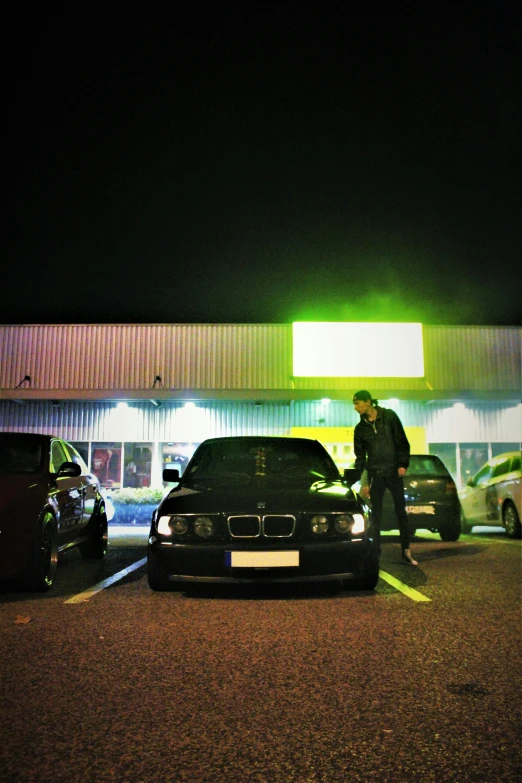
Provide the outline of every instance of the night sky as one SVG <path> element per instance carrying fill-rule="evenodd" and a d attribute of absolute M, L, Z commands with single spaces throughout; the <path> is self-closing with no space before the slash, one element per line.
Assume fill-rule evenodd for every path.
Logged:
<path fill-rule="evenodd" d="M 73 6 L 58 3 L 39 12 L 17 11 L 5 36 L 12 48 L 6 94 L 8 123 L 7 148 L 8 234 L 1 323 L 288 323 L 294 320 L 421 321 L 427 324 L 520 324 L 521 196 L 521 19 L 473 10 L 473 16 L 353 16 L 339 3 L 256 3 L 212 8 L 198 2 L 164 16 L 160 5 L 143 6 L 134 19 L 127 4 Z"/>

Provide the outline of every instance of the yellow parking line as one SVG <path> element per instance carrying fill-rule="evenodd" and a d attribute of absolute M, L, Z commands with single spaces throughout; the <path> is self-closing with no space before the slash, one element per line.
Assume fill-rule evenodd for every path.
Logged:
<path fill-rule="evenodd" d="M 148 558 L 143 558 L 135 563 L 112 576 L 104 580 L 91 588 L 64 601 L 64 603 L 69 604 L 83 603 L 88 601 L 91 597 L 102 590 L 118 581 L 128 574 L 145 564 Z"/>
<path fill-rule="evenodd" d="M 429 602 L 432 600 L 416 590 L 403 583 L 393 576 L 384 571 L 380 570 L 379 573 L 379 577 L 413 600 L 419 602 Z"/>

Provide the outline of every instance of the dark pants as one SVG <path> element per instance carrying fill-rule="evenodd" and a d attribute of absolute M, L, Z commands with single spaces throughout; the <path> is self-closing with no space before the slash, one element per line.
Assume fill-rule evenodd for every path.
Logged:
<path fill-rule="evenodd" d="M 397 473 L 389 475 L 375 475 L 371 478 L 370 489 L 370 497 L 372 509 L 372 514 L 375 530 L 375 537 L 380 552 L 380 534 L 384 493 L 387 488 L 392 496 L 400 534 L 400 540 L 402 551 L 410 547 L 410 536 L 404 497 L 404 485 L 402 477 Z"/>

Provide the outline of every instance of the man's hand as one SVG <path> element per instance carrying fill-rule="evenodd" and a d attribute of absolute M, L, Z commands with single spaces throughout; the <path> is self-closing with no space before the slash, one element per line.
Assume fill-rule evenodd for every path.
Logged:
<path fill-rule="evenodd" d="M 399 467 L 398 470 L 398 474 L 400 477 L 404 477 L 406 473 L 406 468 L 402 467 Z"/>

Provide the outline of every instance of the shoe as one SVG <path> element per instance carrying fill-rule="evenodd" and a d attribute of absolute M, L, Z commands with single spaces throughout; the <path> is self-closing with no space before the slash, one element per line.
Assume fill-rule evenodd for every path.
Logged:
<path fill-rule="evenodd" d="M 402 557 L 403 555 L 403 560 L 413 566 L 418 566 L 418 561 L 416 561 L 413 557 L 410 548 L 403 550 Z"/>

